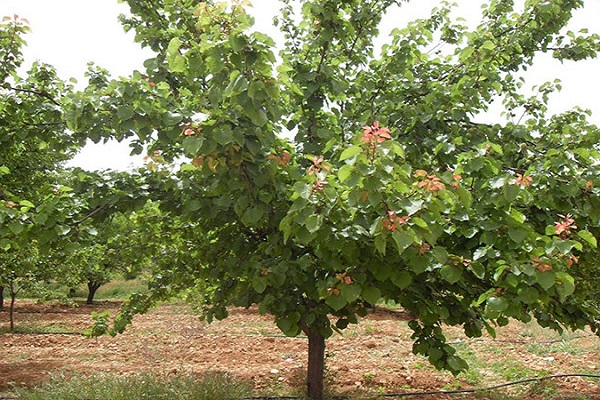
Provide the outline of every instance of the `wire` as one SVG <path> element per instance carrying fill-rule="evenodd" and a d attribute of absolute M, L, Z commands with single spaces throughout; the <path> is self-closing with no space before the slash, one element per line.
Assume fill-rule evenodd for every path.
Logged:
<path fill-rule="evenodd" d="M 391 398 L 394 397 L 417 396 L 444 394 L 450 394 L 473 393 L 494 390 L 510 386 L 521 384 L 541 381 L 555 378 L 578 377 L 583 377 L 600 379 L 600 375 L 588 374 L 557 374 L 555 375 L 551 375 L 526 379 L 509 382 L 488 387 L 480 388 L 462 389 L 456 390 L 438 391 L 416 392 L 409 392 L 399 393 L 383 394 L 376 396 L 379 397 Z"/>
<path fill-rule="evenodd" d="M 600 379 L 600 375 L 590 374 L 577 374 L 558 374 L 513 381 L 488 387 L 452 390 L 429 391 L 396 393 L 373 395 L 369 396 L 370 399 L 377 398 L 396 398 L 412 396 L 427 396 L 445 394 L 458 394 L 482 392 L 494 390 L 510 386 L 540 381 L 557 378 L 580 377 Z M 301 399 L 301 396 L 251 396 L 249 397 L 244 397 L 243 400 L 273 400 L 296 399 Z M 334 397 L 334 399 L 350 399 L 349 397 L 341 396 L 339 397 Z"/>

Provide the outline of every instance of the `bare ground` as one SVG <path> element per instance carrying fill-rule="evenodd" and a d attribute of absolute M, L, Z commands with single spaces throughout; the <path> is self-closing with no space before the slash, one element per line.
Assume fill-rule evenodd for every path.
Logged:
<path fill-rule="evenodd" d="M 225 371 L 251 383 L 259 394 L 301 393 L 306 360 L 307 342 L 305 338 L 288 338 L 281 335 L 270 317 L 260 315 L 254 310 L 234 309 L 226 320 L 208 324 L 199 320 L 186 306 L 178 304 L 163 305 L 146 315 L 136 317 L 133 325 L 122 336 L 88 339 L 78 334 L 92 323 L 91 312 L 105 310 L 116 313 L 120 304 L 108 302 L 92 306 L 82 305 L 76 308 L 57 305 L 40 305 L 21 300 L 17 305 L 17 328 L 29 333 L 0 334 L 0 397 L 9 396 L 12 387 L 38 385 L 56 374 L 103 372 L 130 374 L 148 370 L 168 374 Z M 513 324 L 500 330 L 496 339 L 488 337 L 469 339 L 458 328 L 448 328 L 447 337 L 474 366 L 471 372 L 455 377 L 448 373 L 437 371 L 429 366 L 427 360 L 411 353 L 411 332 L 406 323 L 407 315 L 385 309 L 378 310 L 347 330 L 343 336 L 337 335 L 327 341 L 327 380 L 334 393 L 371 394 L 448 390 L 490 386 L 535 376 L 578 373 L 600 375 L 600 339 L 587 332 L 573 333 L 560 337 L 533 324 Z M 566 399 L 600 399 L 600 380 L 591 378 L 567 377 L 526 385 L 515 385 L 496 393 L 535 399 L 559 398 Z M 5 333 L 8 325 L 8 313 L 3 310 L 0 314 L 0 329 Z M 422 397 L 432 399 L 458 398 L 445 395 Z M 462 398 L 474 398 L 469 394 Z"/>

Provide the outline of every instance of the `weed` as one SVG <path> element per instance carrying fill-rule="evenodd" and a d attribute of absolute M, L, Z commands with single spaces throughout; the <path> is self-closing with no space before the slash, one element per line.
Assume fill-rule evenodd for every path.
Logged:
<path fill-rule="evenodd" d="M 462 388 L 462 384 L 461 382 L 457 380 L 454 380 L 444 385 L 441 389 L 444 390 L 455 390 L 460 389 Z"/>
<path fill-rule="evenodd" d="M 569 341 L 562 340 L 554 343 L 541 343 L 535 342 L 531 343 L 527 346 L 527 350 L 532 353 L 539 356 L 545 356 L 549 354 L 563 353 L 575 356 L 580 355 L 584 352 L 584 349 L 579 345 L 571 340 Z"/>
<path fill-rule="evenodd" d="M 15 329 L 14 333 L 23 334 L 53 334 L 70 333 L 74 333 L 72 328 L 63 325 L 53 324 L 45 325 L 33 322 L 24 322 L 18 324 Z M 0 334 L 9 333 L 8 327 L 0 327 Z"/>
<path fill-rule="evenodd" d="M 553 398 L 557 393 L 557 384 L 553 381 L 548 379 L 546 380 L 539 380 L 532 384 L 527 394 L 534 395 L 543 395 L 547 398 Z"/>
<path fill-rule="evenodd" d="M 510 381 L 530 378 L 538 375 L 540 371 L 535 371 L 530 369 L 518 361 L 513 359 L 509 359 L 501 362 L 496 362 L 491 364 L 491 368 L 494 372 L 499 374 L 504 379 Z"/>
<path fill-rule="evenodd" d="M 364 373 L 362 377 L 363 382 L 368 385 L 374 382 L 375 374 L 373 373 Z"/>
<path fill-rule="evenodd" d="M 18 389 L 17 393 L 20 400 L 77 400 L 81 399 L 92 400 L 139 400 L 144 399 L 167 400 L 175 399 L 182 400 L 218 400 L 232 398 L 242 398 L 251 394 L 248 384 L 237 382 L 230 376 L 224 373 L 212 372 L 199 377 L 191 375 L 178 375 L 170 377 L 157 374 L 143 373 L 133 376 L 118 376 L 106 374 L 93 374 L 89 376 L 76 376 L 68 379 L 63 376 L 55 376 L 48 382 L 42 386 L 31 390 Z"/>

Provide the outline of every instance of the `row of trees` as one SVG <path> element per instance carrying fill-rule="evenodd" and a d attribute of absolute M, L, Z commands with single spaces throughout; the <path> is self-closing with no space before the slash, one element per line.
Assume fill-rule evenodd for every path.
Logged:
<path fill-rule="evenodd" d="M 515 12 L 512 0 L 491 1 L 484 7 L 482 22 L 472 30 L 450 19 L 450 6 L 442 5 L 429 17 L 393 31 L 388 44 L 376 54 L 373 45 L 382 16 L 400 0 L 284 1 L 278 22 L 286 41 L 276 57 L 274 40 L 252 29 L 252 19 L 242 5 L 184 0 L 129 1 L 131 16 L 121 18 L 126 30 L 135 30 L 136 40 L 156 54 L 127 78 L 110 79 L 106 71 L 92 67 L 87 88 L 79 93 L 57 80 L 50 67 L 35 66 L 25 81 L 16 77 L 25 26 L 17 19 L 5 22 L 2 28 L 4 78 L 2 120 L 14 121 L 0 138 L 3 153 L 0 239 L 5 256 L 32 249 L 65 249 L 83 264 L 95 264 L 110 252 L 110 240 L 97 233 L 97 242 L 81 254 L 81 238 L 108 222 L 107 231 L 118 230 L 113 212 L 139 210 L 151 198 L 151 208 L 138 243 L 155 251 L 148 294 L 133 296 L 115 321 L 112 333 L 123 331 L 134 315 L 175 294 L 188 299 L 207 320 L 226 318 L 228 306 L 258 306 L 261 312 L 274 315 L 278 327 L 289 336 L 304 334 L 308 337 L 308 394 L 311 399 L 322 399 L 325 339 L 359 320 L 371 304 L 391 299 L 412 313 L 413 349 L 437 367 L 459 373 L 468 367 L 442 334 L 445 325 L 461 325 L 468 337 L 491 333 L 511 320 L 536 321 L 555 330 L 586 328 L 598 333 L 598 306 L 592 301 L 598 275 L 595 261 L 600 223 L 599 128 L 586 122 L 586 111 L 576 109 L 548 117 L 546 103 L 558 84 L 543 84 L 534 95 L 525 95 L 518 74 L 532 64 L 537 53 L 550 52 L 561 61 L 570 62 L 596 56 L 600 46 L 599 36 L 563 31 L 573 12 L 584 4 L 577 0 L 525 1 L 523 12 Z M 61 160 L 51 160 L 33 194 L 4 182 L 21 182 L 18 165 L 23 157 L 4 158 L 20 146 L 28 154 L 50 148 L 67 157 L 87 139 L 97 141 L 133 139 L 133 152 L 147 148 L 153 163 L 143 174 L 116 174 L 108 180 L 85 177 L 59 187 L 49 179 Z M 479 124 L 476 117 L 495 100 L 503 102 L 508 119 L 494 124 Z M 35 103 L 29 111 L 19 104 Z"/>
<path fill-rule="evenodd" d="M 98 288 L 119 273 L 134 274 L 142 270 L 152 257 L 147 248 L 142 248 L 135 234 L 139 224 L 135 220 L 156 212 L 151 204 L 131 216 L 130 212 L 146 201 L 129 188 L 137 177 L 128 174 L 110 172 L 93 173 L 65 168 L 64 163 L 73 157 L 86 141 L 85 137 L 75 135 L 68 130 L 62 102 L 74 92 L 73 85 L 58 78 L 54 67 L 38 62 L 34 63 L 27 72 L 19 74 L 22 62 L 23 35 L 29 31 L 27 21 L 17 16 L 3 18 L 0 28 L 0 117 L 1 124 L 0 145 L 0 309 L 4 307 L 5 294 L 10 300 L 9 310 L 10 330 L 14 329 L 14 300 L 23 290 L 43 298 L 47 281 L 58 281 L 69 286 L 86 283 L 89 290 L 87 302 L 91 303 Z"/>

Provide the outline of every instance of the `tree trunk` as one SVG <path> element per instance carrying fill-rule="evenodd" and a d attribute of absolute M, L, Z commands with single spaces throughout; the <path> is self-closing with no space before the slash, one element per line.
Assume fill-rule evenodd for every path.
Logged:
<path fill-rule="evenodd" d="M 309 400 L 323 400 L 324 378 L 325 354 L 325 338 L 321 333 L 310 330 L 307 330 L 306 333 L 308 337 L 308 358 L 307 381 L 307 392 Z"/>
<path fill-rule="evenodd" d="M 88 294 L 86 304 L 93 304 L 93 300 L 96 292 L 102 285 L 102 284 L 92 281 L 88 281 L 87 285 L 88 287 Z"/>
<path fill-rule="evenodd" d="M 4 308 L 4 286 L 0 286 L 0 310 L 3 310 Z"/>
<path fill-rule="evenodd" d="M 13 334 L 15 329 L 14 318 L 14 312 L 15 302 L 17 294 L 17 291 L 15 291 L 14 283 L 10 281 L 9 286 L 10 295 L 11 299 L 9 309 L 9 324 L 10 322 L 9 331 Z"/>

